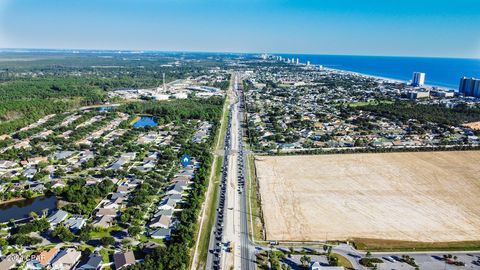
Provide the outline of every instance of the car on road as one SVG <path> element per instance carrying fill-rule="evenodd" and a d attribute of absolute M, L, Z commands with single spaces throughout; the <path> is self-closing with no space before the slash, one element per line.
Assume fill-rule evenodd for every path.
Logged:
<path fill-rule="evenodd" d="M 395 261 L 392 257 L 388 256 L 386 256 L 382 257 L 382 258 L 389 262 L 394 263 Z"/>

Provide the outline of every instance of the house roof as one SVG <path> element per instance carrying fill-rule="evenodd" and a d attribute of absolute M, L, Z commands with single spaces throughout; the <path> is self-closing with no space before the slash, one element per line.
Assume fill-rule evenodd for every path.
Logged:
<path fill-rule="evenodd" d="M 162 201 L 161 205 L 165 205 L 172 206 L 174 208 L 176 204 L 176 200 L 173 199 L 169 197 L 163 201 Z"/>
<path fill-rule="evenodd" d="M 171 235 L 171 229 L 159 228 L 157 229 L 155 229 L 151 234 L 152 237 L 166 237 Z"/>
<path fill-rule="evenodd" d="M 86 221 L 86 220 L 81 217 L 74 217 L 67 219 L 64 223 L 65 227 L 66 227 L 72 230 L 78 230 L 82 228 L 85 225 Z"/>
<path fill-rule="evenodd" d="M 158 210 L 154 215 L 156 217 L 163 215 L 168 215 L 166 216 L 170 215 L 169 216 L 173 215 L 173 210 L 171 209 L 160 209 L 162 210 Z"/>
<path fill-rule="evenodd" d="M 49 221 L 51 225 L 55 225 L 58 224 L 64 220 L 68 215 L 68 213 L 62 210 L 57 210 L 57 211 L 48 217 L 48 221 Z"/>
<path fill-rule="evenodd" d="M 102 256 L 99 255 L 99 254 L 92 253 L 89 257 L 87 262 L 83 264 L 79 267 L 76 269 L 97 269 L 102 263 Z"/>
<path fill-rule="evenodd" d="M 113 217 L 111 216 L 97 216 L 97 217 L 92 224 L 95 226 L 105 227 L 109 227 L 113 221 Z"/>
<path fill-rule="evenodd" d="M 169 190 L 170 191 L 175 191 L 181 193 L 184 191 L 184 187 L 181 185 L 175 184 L 175 185 L 170 187 Z"/>
<path fill-rule="evenodd" d="M 166 228 L 170 227 L 171 223 L 171 220 L 172 216 L 165 215 L 161 215 L 152 219 L 151 224 L 150 222 L 150 227 L 161 227 Z"/>
<path fill-rule="evenodd" d="M 129 265 L 135 264 L 135 259 L 133 251 L 127 251 L 129 252 L 115 253 L 114 256 L 114 261 L 115 267 L 117 270 Z"/>
<path fill-rule="evenodd" d="M 56 158 L 57 160 L 66 158 L 72 155 L 73 155 L 74 152 L 72 151 L 63 151 L 56 153 L 54 156 L 55 160 Z"/>
<path fill-rule="evenodd" d="M 16 261 L 9 258 L 8 258 L 4 259 L 4 260 L 0 262 L 0 270 L 7 270 L 11 269 L 16 265 Z"/>
<path fill-rule="evenodd" d="M 54 257 L 58 252 L 58 248 L 54 247 L 49 250 L 40 252 L 38 257 L 40 258 L 39 261 L 42 266 L 45 266 L 49 264 L 49 263 Z"/>
<path fill-rule="evenodd" d="M 68 248 L 59 252 L 57 256 L 53 259 L 51 263 L 52 265 L 56 264 L 57 265 L 61 264 L 72 265 L 74 264 L 79 260 L 81 256 L 81 252 L 80 252 L 73 248 Z"/>
<path fill-rule="evenodd" d="M 182 194 L 170 194 L 169 196 L 168 194 L 168 199 L 175 200 L 177 201 L 182 199 L 183 198 Z"/>
<path fill-rule="evenodd" d="M 113 193 L 111 197 L 111 200 L 116 200 L 117 198 L 121 198 L 127 195 L 123 193 L 115 192 L 117 193 Z"/>
<path fill-rule="evenodd" d="M 96 214 L 96 216 L 116 216 L 117 214 L 117 210 L 115 209 L 102 208 L 98 209 L 98 210 Z"/>

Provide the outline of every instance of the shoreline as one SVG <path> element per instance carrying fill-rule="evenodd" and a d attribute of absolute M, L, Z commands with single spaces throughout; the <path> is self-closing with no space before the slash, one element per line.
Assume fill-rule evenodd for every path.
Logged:
<path fill-rule="evenodd" d="M 341 72 L 347 74 L 366 77 L 378 80 L 387 81 L 397 83 L 405 83 L 408 87 L 408 81 L 397 79 L 385 77 L 374 75 L 363 73 L 352 71 L 340 69 L 331 68 L 316 64 L 310 64 L 313 66 L 318 67 L 323 66 L 321 67 L 325 70 L 336 72 Z M 421 87 L 417 87 L 420 88 L 435 88 L 440 90 L 447 91 L 456 90 L 453 88 L 448 88 L 444 86 L 434 85 L 429 84 L 425 84 Z"/>
<path fill-rule="evenodd" d="M 274 53 L 273 56 L 282 57 L 285 59 L 298 58 L 303 66 L 308 60 L 312 66 L 317 66 L 321 65 L 327 69 L 359 74 L 366 76 L 384 79 L 391 81 L 400 81 L 403 83 L 407 83 L 412 80 L 412 75 L 413 71 L 425 72 L 428 78 L 424 87 L 443 89 L 444 90 L 458 92 L 458 84 L 461 77 L 476 77 L 477 73 L 480 72 L 479 66 L 480 62 L 460 62 L 463 70 L 453 72 L 456 76 L 452 75 L 448 68 L 453 64 L 445 60 L 437 63 L 441 66 L 436 67 L 435 63 L 427 62 L 422 62 L 400 61 L 401 69 L 396 68 L 390 64 L 398 63 L 388 58 L 396 58 L 393 56 L 357 56 L 360 57 L 371 57 L 372 61 L 366 60 L 350 62 L 350 59 L 357 59 L 355 55 L 337 55 L 315 54 L 284 54 Z M 479 61 L 480 59 L 472 58 L 473 59 L 453 58 L 437 58 L 440 59 L 466 60 L 472 60 Z M 388 60 L 381 60 L 378 66 L 375 61 L 385 58 Z M 431 70 L 433 77 L 428 76 Z M 417 59 L 422 57 L 412 57 L 410 58 Z M 345 58 L 335 58 L 336 56 Z M 432 57 L 423 57 L 427 59 Z"/>
<path fill-rule="evenodd" d="M 0 206 L 2 206 L 2 205 L 16 202 L 24 200 L 26 200 L 26 198 L 20 197 L 16 198 L 15 198 L 5 201 L 0 201 Z M 32 197 L 32 199 L 34 198 L 36 197 Z"/>

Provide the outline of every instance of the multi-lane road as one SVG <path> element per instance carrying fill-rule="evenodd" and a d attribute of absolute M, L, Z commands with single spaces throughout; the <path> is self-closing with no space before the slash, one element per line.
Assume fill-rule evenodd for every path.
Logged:
<path fill-rule="evenodd" d="M 244 115 L 243 92 L 240 74 L 235 74 L 234 85 L 228 94 L 230 98 L 228 126 L 225 138 L 224 158 L 220 188 L 219 200 L 216 213 L 216 221 L 211 233 L 206 269 L 225 269 L 256 270 L 255 257 L 256 251 L 271 249 L 267 246 L 256 245 L 249 239 L 249 231 L 248 220 L 246 183 L 245 178 L 246 172 L 245 168 L 246 154 L 244 150 L 243 139 Z M 366 252 L 357 251 L 350 245 L 343 244 L 333 247 L 333 252 L 340 254 L 350 261 L 355 269 L 361 270 L 367 269 L 359 264 L 359 258 L 364 257 Z M 417 258 L 423 268 L 435 270 L 439 267 L 438 259 L 431 259 L 440 256 L 443 252 L 416 252 L 409 255 Z M 398 256 L 403 253 L 393 253 L 375 253 L 371 256 L 382 258 Z M 402 262 L 385 262 L 385 268 L 388 264 L 389 269 L 395 269 L 395 267 L 408 267 Z M 455 254 L 461 258 L 469 259 L 476 256 L 480 257 L 478 253 L 472 254 L 465 252 L 459 252 Z M 314 247 L 318 248 L 320 243 L 314 244 L 306 244 L 303 248 L 310 249 Z M 277 247 L 284 250 L 290 247 Z M 302 248 L 298 244 L 295 248 Z M 469 265 L 475 269 L 476 265 Z"/>
<path fill-rule="evenodd" d="M 242 132 L 243 120 L 243 94 L 239 74 L 234 74 L 235 78 L 232 91 L 229 93 L 230 107 L 228 126 L 225 138 L 225 149 L 224 164 L 222 170 L 222 177 L 220 185 L 220 193 L 215 226 L 212 230 L 207 261 L 207 269 L 232 269 L 251 270 L 255 270 L 255 246 L 250 242 L 249 235 L 247 204 L 247 199 L 245 189 L 245 162 L 246 158 L 243 145 L 243 136 Z"/>

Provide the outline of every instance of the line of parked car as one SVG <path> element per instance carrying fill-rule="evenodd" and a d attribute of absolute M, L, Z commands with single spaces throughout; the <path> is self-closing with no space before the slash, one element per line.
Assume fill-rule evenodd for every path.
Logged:
<path fill-rule="evenodd" d="M 220 191 L 219 204 L 217 209 L 216 224 L 215 233 L 214 246 L 213 250 L 209 250 L 214 254 L 213 265 L 213 269 L 217 270 L 221 268 L 220 264 L 221 260 L 221 250 L 224 245 L 223 241 L 224 225 L 225 205 L 227 184 L 228 170 L 228 154 L 231 149 L 230 141 L 231 137 L 232 118 L 233 110 L 233 105 L 230 109 L 228 120 L 228 125 L 225 138 L 225 144 L 224 149 L 225 153 L 224 158 L 222 169 L 222 175 L 220 185 Z M 226 244 L 229 246 L 229 243 Z"/>

